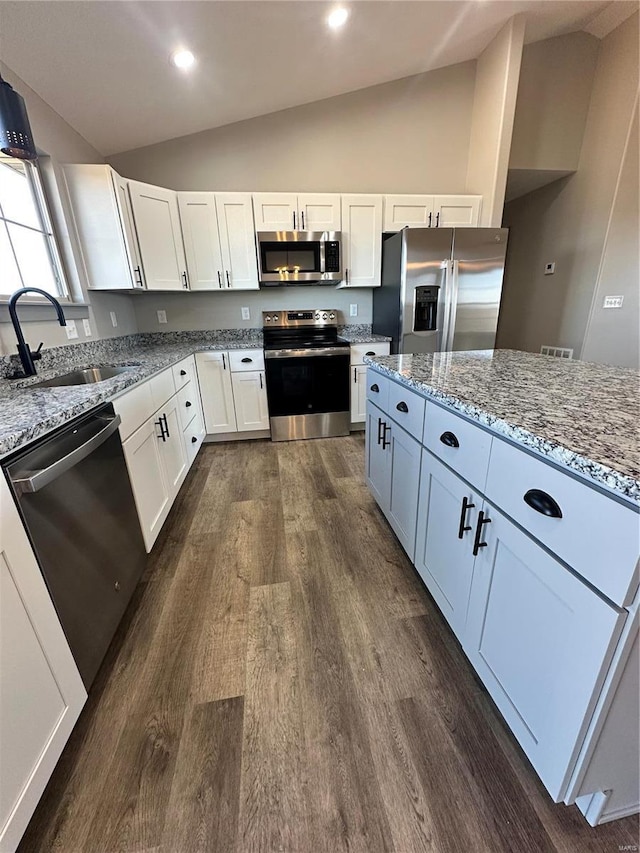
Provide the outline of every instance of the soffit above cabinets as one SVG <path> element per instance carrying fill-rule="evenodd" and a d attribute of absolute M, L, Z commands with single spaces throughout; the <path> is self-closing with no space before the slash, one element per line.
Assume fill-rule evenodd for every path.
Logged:
<path fill-rule="evenodd" d="M 527 15 L 527 41 L 533 41 L 583 28 L 610 4 L 601 0 L 440 0 L 363 2 L 349 3 L 350 17 L 342 30 L 332 32 L 325 24 L 331 4 L 314 0 L 210 2 L 139 2 L 100 0 L 93 2 L 24 2 L 5 0 L 0 4 L 1 60 L 105 156 L 476 58 L 510 17 L 522 11 Z M 169 55 L 179 46 L 186 46 L 196 55 L 196 65 L 188 72 L 179 72 L 169 64 Z"/>

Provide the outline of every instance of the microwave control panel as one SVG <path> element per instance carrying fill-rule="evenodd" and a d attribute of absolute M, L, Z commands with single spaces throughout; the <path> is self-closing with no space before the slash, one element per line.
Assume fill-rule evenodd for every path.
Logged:
<path fill-rule="evenodd" d="M 340 272 L 340 245 L 338 241 L 327 241 L 324 243 L 325 265 L 325 272 Z"/>

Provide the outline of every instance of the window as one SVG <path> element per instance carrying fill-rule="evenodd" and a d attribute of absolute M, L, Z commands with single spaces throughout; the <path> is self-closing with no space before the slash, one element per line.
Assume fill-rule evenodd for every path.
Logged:
<path fill-rule="evenodd" d="M 0 156 L 0 296 L 7 297 L 20 287 L 38 287 L 57 297 L 66 297 L 68 293 L 61 265 L 60 258 L 47 208 L 37 164 L 26 161 Z"/>

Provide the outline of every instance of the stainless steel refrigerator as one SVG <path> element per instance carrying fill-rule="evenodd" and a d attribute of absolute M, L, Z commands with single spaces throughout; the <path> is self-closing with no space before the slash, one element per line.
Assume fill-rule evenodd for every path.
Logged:
<path fill-rule="evenodd" d="M 508 228 L 407 228 L 383 241 L 382 286 L 373 291 L 373 333 L 391 336 L 391 353 L 425 353 L 454 350 L 489 349 L 494 348 L 503 277 Z"/>

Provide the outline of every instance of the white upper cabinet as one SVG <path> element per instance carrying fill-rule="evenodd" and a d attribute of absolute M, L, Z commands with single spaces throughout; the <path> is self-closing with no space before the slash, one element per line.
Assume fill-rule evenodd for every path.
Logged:
<path fill-rule="evenodd" d="M 128 185 L 130 194 L 136 231 L 148 290 L 180 290 L 189 289 L 178 207 L 177 195 L 174 191 L 138 182 L 130 181 Z"/>
<path fill-rule="evenodd" d="M 384 220 L 383 231 L 388 232 L 395 232 L 407 227 L 473 227 L 479 224 L 481 196 L 463 195 L 385 195 L 384 200 Z"/>
<path fill-rule="evenodd" d="M 76 164 L 64 166 L 65 181 L 71 205 L 75 227 L 79 238 L 89 289 L 131 290 L 144 287 L 144 278 L 126 180 L 122 178 L 107 165 L 97 164 Z"/>
<path fill-rule="evenodd" d="M 252 201 L 250 194 L 234 193 L 224 193 L 215 196 L 217 218 L 223 265 L 223 288 L 234 290 L 258 289 L 258 271 Z"/>
<path fill-rule="evenodd" d="M 342 247 L 344 279 L 341 286 L 356 287 L 374 287 L 381 285 L 381 258 L 383 196 L 364 194 L 342 195 Z"/>
<path fill-rule="evenodd" d="M 291 231 L 295 230 L 316 231 L 341 231 L 340 194 L 300 194 L 278 193 L 259 193 L 253 195 L 256 231 Z"/>
<path fill-rule="evenodd" d="M 221 194 L 192 192 L 177 194 L 187 263 L 190 290 L 236 290 L 259 289 L 251 195 L 238 193 Z"/>

